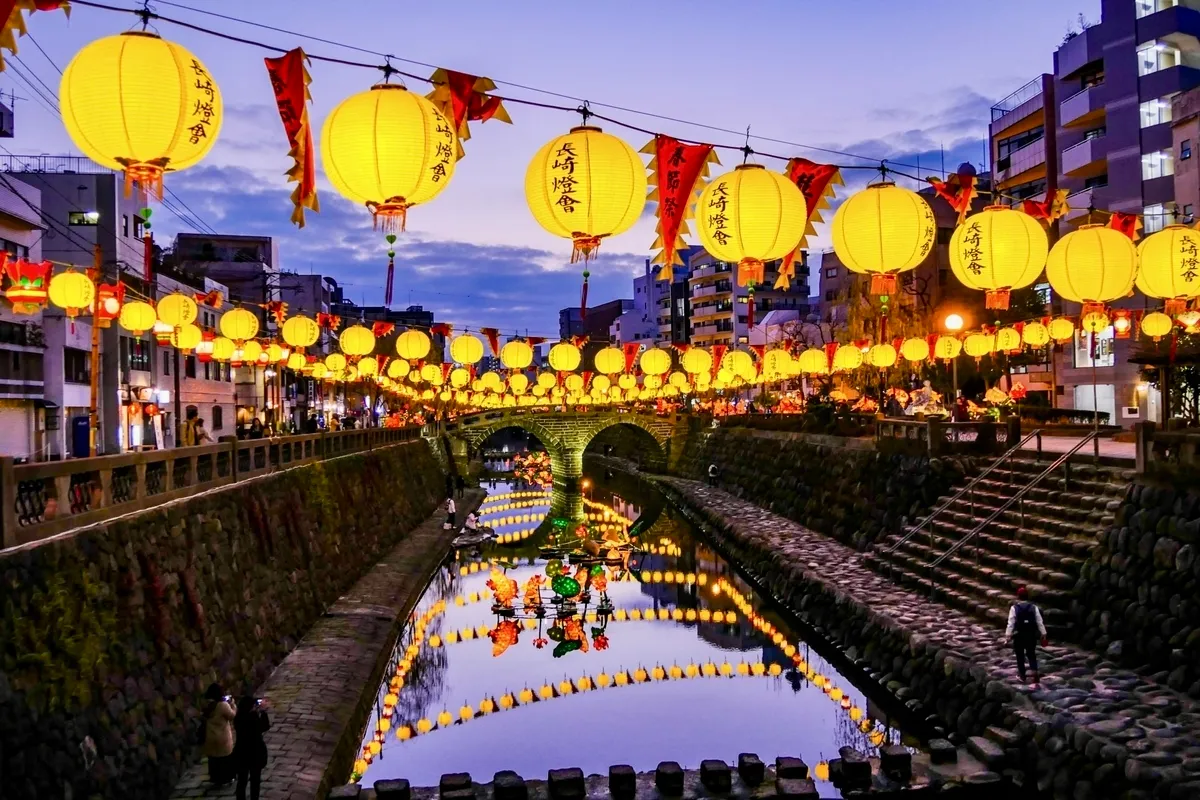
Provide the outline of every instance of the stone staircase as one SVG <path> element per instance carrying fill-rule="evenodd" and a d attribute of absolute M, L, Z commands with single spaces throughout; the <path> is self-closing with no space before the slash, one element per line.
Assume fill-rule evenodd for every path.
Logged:
<path fill-rule="evenodd" d="M 1073 459 L 1051 473 L 985 528 L 938 567 L 933 592 L 935 599 L 1003 627 L 1017 588 L 1024 585 L 1040 608 L 1049 632 L 1060 637 L 1066 631 L 1070 601 L 1081 569 L 1100 531 L 1109 526 L 1132 478 L 1133 470 L 1092 464 L 1091 460 Z M 878 542 L 864 560 L 875 570 L 925 594 L 930 594 L 930 564 L 1036 478 L 1053 461 L 1054 455 L 1035 461 L 1031 454 L 1004 461 L 958 499 L 951 498 L 976 475 L 969 476 L 936 503 L 931 522 L 893 550 L 904 535 L 920 527 L 925 518 Z"/>

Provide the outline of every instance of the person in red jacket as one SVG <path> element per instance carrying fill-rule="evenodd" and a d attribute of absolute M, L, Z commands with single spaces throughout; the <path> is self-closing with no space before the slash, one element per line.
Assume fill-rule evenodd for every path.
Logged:
<path fill-rule="evenodd" d="M 1036 605 L 1028 600 L 1028 593 L 1026 587 L 1022 586 L 1017 589 L 1017 601 L 1010 609 L 1005 636 L 1007 641 L 1013 645 L 1016 657 L 1019 676 L 1022 682 L 1026 682 L 1026 660 L 1032 672 L 1034 685 L 1039 684 L 1039 675 L 1036 650 L 1039 641 L 1044 648 L 1048 643 L 1047 634 L 1040 611 Z"/>

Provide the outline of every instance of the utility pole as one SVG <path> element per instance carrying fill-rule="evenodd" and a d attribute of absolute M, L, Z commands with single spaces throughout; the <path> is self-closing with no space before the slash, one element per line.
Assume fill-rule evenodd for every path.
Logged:
<path fill-rule="evenodd" d="M 98 298 L 94 298 L 91 325 L 89 426 L 89 456 L 93 457 L 97 455 L 97 443 L 99 424 L 98 404 L 99 398 L 100 363 L 100 336 Z M 93 249 L 93 267 L 88 272 L 92 282 L 98 286 L 102 277 L 103 252 L 101 245 L 98 241 Z"/>

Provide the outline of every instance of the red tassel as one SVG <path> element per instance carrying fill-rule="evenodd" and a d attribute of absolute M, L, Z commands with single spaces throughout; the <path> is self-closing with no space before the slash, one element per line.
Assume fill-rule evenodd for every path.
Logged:
<path fill-rule="evenodd" d="M 1173 328 L 1171 335 L 1171 340 L 1169 350 L 1169 364 L 1174 365 L 1176 358 L 1178 341 L 1176 332 Z"/>
<path fill-rule="evenodd" d="M 143 238 L 144 242 L 144 280 L 148 283 L 152 281 L 152 266 L 153 244 L 153 238 L 151 233 L 146 233 Z"/>
<path fill-rule="evenodd" d="M 389 257 L 387 272 L 385 295 L 385 305 L 390 307 L 392 303 L 393 297 L 394 271 L 394 258 Z"/>
<path fill-rule="evenodd" d="M 580 312 L 581 321 L 586 320 L 588 289 L 588 274 L 586 271 L 584 274 L 581 293 Z"/>
<path fill-rule="evenodd" d="M 748 328 L 753 328 L 755 324 L 755 303 L 752 295 L 750 295 L 748 299 L 748 312 L 747 316 L 748 322 Z"/>

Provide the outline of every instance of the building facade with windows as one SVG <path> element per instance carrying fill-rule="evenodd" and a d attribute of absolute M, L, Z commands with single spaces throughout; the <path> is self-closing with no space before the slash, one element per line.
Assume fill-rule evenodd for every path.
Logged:
<path fill-rule="evenodd" d="M 1026 199 L 1043 200 L 1058 189 L 1057 110 L 1054 75 L 1042 74 L 991 107 L 989 134 L 993 181 L 997 190 L 1014 201 Z"/>

